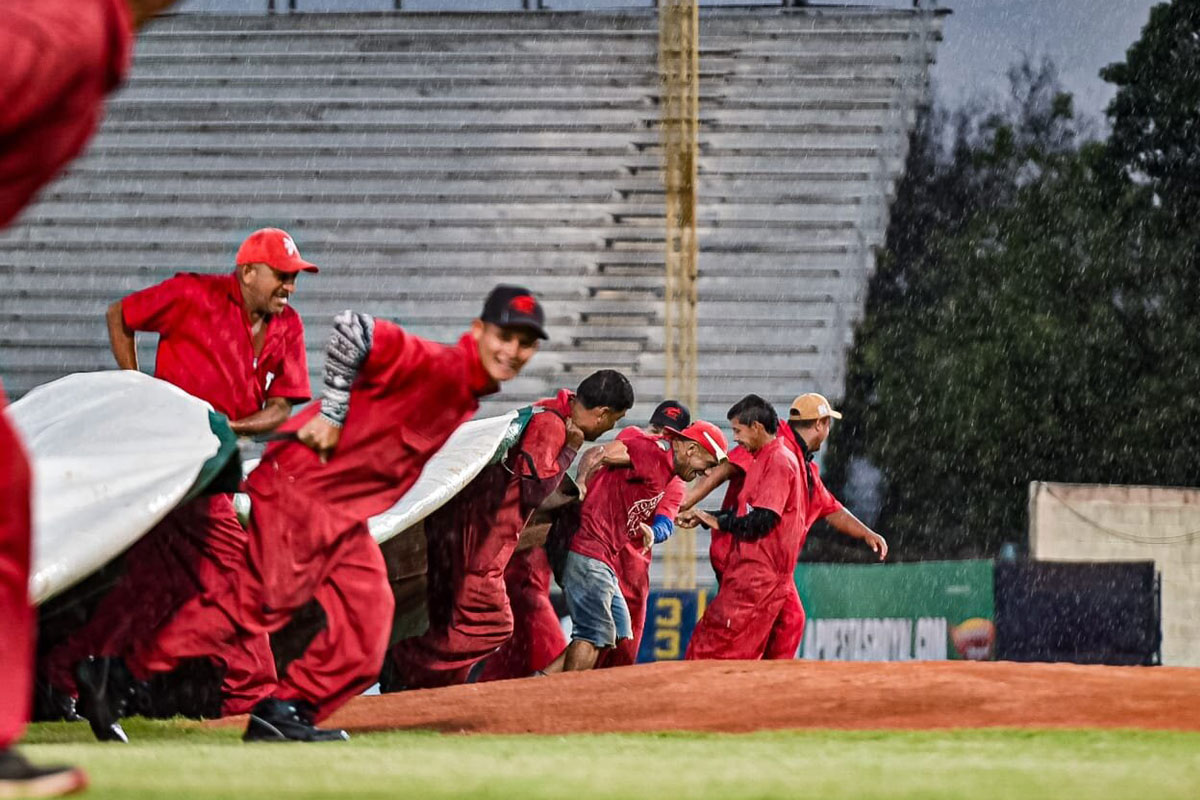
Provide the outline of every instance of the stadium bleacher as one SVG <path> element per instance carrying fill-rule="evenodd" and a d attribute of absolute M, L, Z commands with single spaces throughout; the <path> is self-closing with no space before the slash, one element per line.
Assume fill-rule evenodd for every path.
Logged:
<path fill-rule="evenodd" d="M 114 98 L 93 146 L 0 241 L 0 372 L 13 395 L 69 372 L 110 367 L 102 308 L 125 293 L 183 270 L 224 271 L 244 233 L 268 223 L 290 230 L 306 256 L 327 269 L 303 279 L 294 304 L 306 319 L 314 381 L 318 378 L 327 319 L 348 305 L 397 319 L 417 333 L 448 341 L 471 319 L 488 284 L 501 280 L 527 283 L 545 298 L 553 339 L 519 380 L 481 411 L 486 414 L 534 399 L 603 365 L 627 371 L 643 399 L 629 419 L 644 417 L 663 389 L 663 203 L 657 117 L 656 19 L 646 10 L 619 12 L 305 14 L 276 16 L 177 15 L 155 22 L 140 40 L 131 80 Z M 841 395 L 845 356 L 918 108 L 927 96 L 927 71 L 941 27 L 937 12 L 843 7 L 776 8 L 702 10 L 699 221 L 700 413 L 720 419 L 728 404 L 750 389 L 783 404 L 802 390 Z M 153 337 L 142 337 L 143 362 L 152 364 Z"/>

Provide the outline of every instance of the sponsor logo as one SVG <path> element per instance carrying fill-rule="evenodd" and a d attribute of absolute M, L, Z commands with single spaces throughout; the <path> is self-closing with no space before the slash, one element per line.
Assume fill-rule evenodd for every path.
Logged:
<path fill-rule="evenodd" d="M 924 617 L 915 620 L 908 618 L 844 618 L 810 619 L 805 629 L 801 657 L 808 660 L 881 661 L 944 660 L 948 658 L 947 638 L 947 619 L 938 617 Z"/>
<path fill-rule="evenodd" d="M 963 659 L 972 660 L 988 660 L 992 657 L 995 640 L 995 627 L 992 621 L 977 617 L 968 619 L 951 629 L 950 638 L 957 652 Z"/>
<path fill-rule="evenodd" d="M 536 308 L 536 301 L 531 295 L 519 295 L 509 300 L 509 308 L 517 313 L 525 315 L 534 315 Z"/>
<path fill-rule="evenodd" d="M 628 511 L 627 518 L 627 532 L 630 539 L 639 541 L 642 537 L 640 524 L 648 522 L 666 492 L 661 492 L 654 496 L 634 502 Z"/>

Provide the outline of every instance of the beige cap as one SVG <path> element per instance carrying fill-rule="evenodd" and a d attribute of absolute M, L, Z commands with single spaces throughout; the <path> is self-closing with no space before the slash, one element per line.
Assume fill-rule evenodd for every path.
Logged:
<path fill-rule="evenodd" d="M 842 419 L 842 414 L 832 408 L 828 400 L 822 395 L 815 393 L 807 393 L 797 397 L 792 403 L 789 412 L 789 419 L 804 421 L 814 420 L 829 417 L 836 419 Z"/>

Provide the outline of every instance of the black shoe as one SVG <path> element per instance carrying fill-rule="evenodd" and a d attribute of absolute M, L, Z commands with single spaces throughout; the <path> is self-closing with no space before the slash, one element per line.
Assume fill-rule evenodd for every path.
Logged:
<path fill-rule="evenodd" d="M 346 731 L 338 729 L 320 729 L 313 724 L 316 708 L 302 701 L 286 701 L 274 698 L 269 698 L 258 703 L 251 712 L 248 725 L 243 737 L 243 741 L 302 741 L 307 742 L 346 741 L 350 738 Z"/>
<path fill-rule="evenodd" d="M 56 692 L 51 701 L 55 702 L 61 714 L 62 720 L 68 722 L 83 722 L 84 718 L 78 713 L 77 706 L 77 698 L 65 693 Z"/>
<path fill-rule="evenodd" d="M 74 767 L 63 766 L 37 767 L 32 765 L 13 749 L 0 750 L 0 798 L 36 798 L 57 797 L 81 791 L 87 787 L 87 775 L 81 770 Z"/>
<path fill-rule="evenodd" d="M 39 681 L 35 689 L 33 721 L 52 721 L 83 722 L 83 717 L 79 715 L 76 709 L 76 699 L 71 695 L 43 682 Z"/>
<path fill-rule="evenodd" d="M 130 700 L 133 696 L 135 682 L 120 658 L 89 657 L 76 665 L 75 672 L 79 695 L 77 703 L 78 712 L 87 720 L 96 738 L 101 741 L 128 742 L 128 738 L 119 723 L 120 718 L 125 714 Z"/>

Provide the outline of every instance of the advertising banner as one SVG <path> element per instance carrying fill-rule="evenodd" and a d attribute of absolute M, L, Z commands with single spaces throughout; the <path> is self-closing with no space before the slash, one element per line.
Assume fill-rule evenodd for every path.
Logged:
<path fill-rule="evenodd" d="M 993 563 L 987 560 L 878 565 L 799 564 L 795 576 L 808 621 L 798 657 L 816 660 L 897 661 L 959 659 L 988 660 L 995 657 Z"/>

